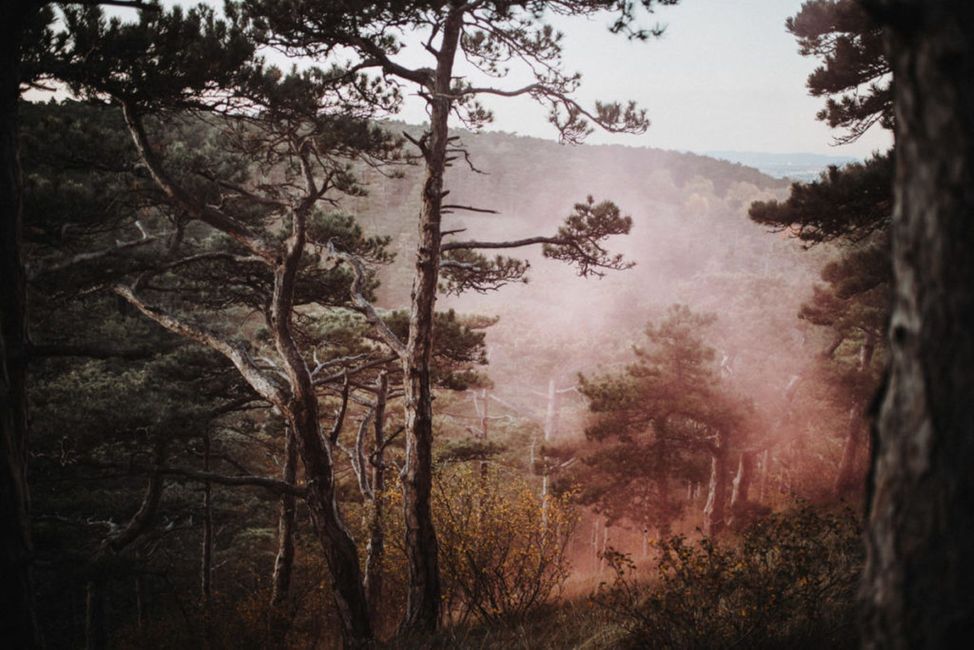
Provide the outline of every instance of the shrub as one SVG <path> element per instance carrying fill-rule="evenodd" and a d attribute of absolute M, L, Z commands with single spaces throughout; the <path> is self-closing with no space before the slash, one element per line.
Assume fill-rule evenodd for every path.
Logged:
<path fill-rule="evenodd" d="M 857 519 L 851 512 L 827 513 L 807 506 L 769 517 L 748 529 L 738 544 L 717 544 L 707 537 L 693 543 L 678 535 L 660 543 L 655 577 L 643 583 L 637 580 L 634 564 L 628 556 L 610 550 L 605 557 L 615 573 L 613 583 L 601 585 L 594 599 L 627 633 L 623 647 L 668 648 L 854 647 L 856 643 L 854 625 L 855 586 L 862 568 L 863 554 Z"/>
<path fill-rule="evenodd" d="M 497 623 L 523 617 L 547 602 L 560 591 L 570 569 L 566 548 L 576 524 L 575 512 L 565 496 L 541 498 L 534 487 L 518 476 L 500 475 L 495 469 L 483 475 L 468 463 L 447 469 L 439 475 L 434 487 L 433 507 L 440 547 L 440 564 L 443 571 L 445 608 L 461 623 L 471 616 L 485 623 Z"/>

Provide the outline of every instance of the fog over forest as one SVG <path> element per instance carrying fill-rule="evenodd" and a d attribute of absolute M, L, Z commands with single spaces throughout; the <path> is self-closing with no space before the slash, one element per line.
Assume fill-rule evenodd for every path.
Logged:
<path fill-rule="evenodd" d="M 8 1 L 0 11 L 0 646 L 7 648 L 502 649 L 946 648 L 974 635 L 971 396 L 974 392 L 974 236 L 969 221 L 974 183 L 974 8 L 960 0 L 767 0 L 730 4 L 699 0 L 234 0 L 194 5 L 174 0 Z"/>

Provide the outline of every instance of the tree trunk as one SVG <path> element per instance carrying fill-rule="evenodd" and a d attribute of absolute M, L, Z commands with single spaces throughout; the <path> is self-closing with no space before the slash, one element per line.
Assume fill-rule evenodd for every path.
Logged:
<path fill-rule="evenodd" d="M 875 2 L 879 17 L 887 22 L 895 89 L 896 115 L 896 177 L 893 228 L 894 298 L 890 341 L 891 357 L 890 376 L 877 424 L 866 537 L 868 553 L 863 587 L 865 648 L 949 648 L 974 636 L 974 443 L 974 254 L 974 39 L 974 4 L 964 0 Z"/>
<path fill-rule="evenodd" d="M 863 407 L 856 405 L 850 408 L 848 430 L 839 469 L 833 487 L 833 493 L 835 497 L 840 497 L 855 489 L 861 480 L 856 474 L 856 460 L 862 440 L 863 420 Z M 863 343 L 860 348 L 858 372 L 863 374 L 869 372 L 876 345 L 875 335 L 867 330 Z"/>
<path fill-rule="evenodd" d="M 86 650 L 104 650 L 107 646 L 107 629 L 105 617 L 104 584 L 103 579 L 93 579 L 86 584 L 86 611 L 85 628 Z"/>
<path fill-rule="evenodd" d="M 740 525 L 742 518 L 746 524 L 748 516 L 747 512 L 749 508 L 749 494 L 756 463 L 756 451 L 742 451 L 740 458 L 737 473 L 733 481 L 730 505 L 731 516 L 729 524 Z"/>
<path fill-rule="evenodd" d="M 850 408 L 848 431 L 839 468 L 833 487 L 833 494 L 837 497 L 841 497 L 853 489 L 857 484 L 855 468 L 855 461 L 858 454 L 862 435 L 862 412 L 856 407 Z"/>
<path fill-rule="evenodd" d="M 660 438 L 656 443 L 656 480 L 657 494 L 659 501 L 659 507 L 661 515 L 658 527 L 658 536 L 661 541 L 670 536 L 671 502 L 668 475 L 666 464 L 667 460 L 666 456 L 667 452 L 665 439 Z"/>
<path fill-rule="evenodd" d="M 211 598 L 212 558 L 213 539 L 212 510 L 212 487 L 209 481 L 205 481 L 203 489 L 202 543 L 201 556 L 201 597 L 207 614 Z M 203 436 L 204 456 L 203 463 L 204 471 L 209 472 L 210 468 L 210 434 L 208 433 Z"/>
<path fill-rule="evenodd" d="M 725 505 L 727 497 L 728 469 L 728 441 L 724 435 L 720 434 L 718 443 L 712 451 L 712 458 L 708 497 L 704 511 L 704 535 L 715 537 L 722 531 L 725 525 Z"/>
<path fill-rule="evenodd" d="M 443 28 L 443 36 L 429 105 L 431 109 L 429 139 L 424 152 L 426 171 L 419 224 L 419 241 L 412 292 L 409 334 L 403 366 L 404 376 L 406 443 L 406 461 L 402 476 L 406 552 L 408 572 L 407 606 L 400 630 L 405 634 L 434 631 L 439 623 L 441 591 L 437 541 L 431 513 L 432 467 L 432 398 L 430 376 L 433 319 L 438 280 L 441 238 L 441 210 L 448 138 L 448 125 L 451 106 L 450 94 L 453 64 L 462 25 L 463 10 L 451 6 Z"/>
<path fill-rule="evenodd" d="M 278 524 L 278 548 L 273 569 L 271 605 L 275 607 L 282 605 L 286 600 L 289 594 L 294 556 L 294 537 L 296 502 L 294 495 L 290 494 L 282 494 L 280 498 Z M 284 455 L 284 463 L 282 473 L 282 480 L 289 484 L 294 484 L 296 479 L 297 459 L 297 452 L 293 434 L 289 428 L 285 428 Z"/>
<path fill-rule="evenodd" d="M 382 566 L 384 554 L 384 494 L 385 490 L 384 461 L 385 436 L 384 431 L 386 398 L 388 390 L 388 381 L 386 373 L 382 372 L 377 379 L 377 395 L 374 424 L 374 450 L 371 467 L 372 510 L 369 525 L 369 539 L 366 550 L 365 589 L 368 600 L 369 610 L 373 623 L 378 620 L 382 598 L 383 576 Z"/>
<path fill-rule="evenodd" d="M 32 543 L 30 533 L 28 475 L 29 437 L 26 392 L 27 346 L 26 308 L 26 286 L 21 255 L 22 207 L 17 137 L 20 72 L 20 42 L 27 22 L 37 13 L 39 5 L 25 0 L 5 0 L 0 7 L 0 150 L 0 577 L 0 636 L 9 647 L 32 648 L 40 646 L 31 586 Z"/>
<path fill-rule="evenodd" d="M 544 421 L 544 440 L 546 443 L 551 441 L 557 433 L 558 407 L 557 402 L 558 396 L 554 379 L 550 379 L 548 384 L 547 395 L 545 420 Z"/>
<path fill-rule="evenodd" d="M 275 270 L 271 317 L 275 345 L 288 377 L 291 393 L 290 398 L 280 406 L 290 428 L 304 467 L 307 487 L 306 500 L 314 530 L 323 550 L 330 573 L 337 612 L 342 623 L 344 645 L 348 648 L 372 647 L 374 641 L 356 545 L 340 516 L 337 505 L 331 452 L 322 435 L 317 398 L 309 369 L 293 337 L 291 325 L 295 281 L 305 243 L 307 213 L 296 212 L 293 216 L 292 231 L 284 258 Z"/>

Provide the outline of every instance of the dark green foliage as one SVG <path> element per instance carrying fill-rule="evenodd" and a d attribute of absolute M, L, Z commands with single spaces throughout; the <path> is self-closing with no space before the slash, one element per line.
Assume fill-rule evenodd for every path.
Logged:
<path fill-rule="evenodd" d="M 716 320 L 713 315 L 696 314 L 683 305 L 672 306 L 663 322 L 648 325 L 644 330 L 650 346 L 633 348 L 636 359 L 623 373 L 581 379 L 580 392 L 588 398 L 590 411 L 595 414 L 585 432 L 588 439 L 600 443 L 587 453 L 570 479 L 583 486 L 578 497 L 606 515 L 610 521 L 624 520 L 640 529 L 654 527 L 664 530 L 681 515 L 685 506 L 672 492 L 676 479 L 700 481 L 705 477 L 711 451 L 716 450 L 715 431 L 737 432 L 740 440 L 749 410 L 722 385 L 714 362 L 715 351 L 704 342 L 703 331 Z"/>
<path fill-rule="evenodd" d="M 886 55 L 882 29 L 869 15 L 857 0 L 809 0 L 804 3 L 800 12 L 786 21 L 786 27 L 798 41 L 801 54 L 818 58 L 822 64 L 808 77 L 807 85 L 811 94 L 818 97 L 826 97 L 826 105 L 816 116 L 831 127 L 845 130 L 846 134 L 838 138 L 839 142 L 852 142 L 876 123 L 887 129 L 893 129 L 893 88 L 891 69 Z"/>
<path fill-rule="evenodd" d="M 593 276 L 600 277 L 604 275 L 604 269 L 621 270 L 631 268 L 634 264 L 624 261 L 622 254 L 612 255 L 602 246 L 602 242 L 610 236 L 629 234 L 632 224 L 632 217 L 622 215 L 618 207 L 610 201 L 602 201 L 597 204 L 590 195 L 586 202 L 575 204 L 573 212 L 566 219 L 564 225 L 560 226 L 555 239 L 561 241 L 544 244 L 542 251 L 545 257 L 569 263 L 577 267 L 578 274 L 583 277 Z"/>
<path fill-rule="evenodd" d="M 864 163 L 853 163 L 840 168 L 832 166 L 822 176 L 820 180 L 809 183 L 793 183 L 789 198 L 784 201 L 754 202 L 749 211 L 751 219 L 776 231 L 788 231 L 809 245 L 838 239 L 859 242 L 888 227 L 892 212 L 892 189 L 893 161 L 891 153 L 876 155 Z"/>

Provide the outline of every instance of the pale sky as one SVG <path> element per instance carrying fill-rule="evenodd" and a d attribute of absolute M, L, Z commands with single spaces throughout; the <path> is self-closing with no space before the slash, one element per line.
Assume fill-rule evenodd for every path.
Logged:
<path fill-rule="evenodd" d="M 608 19 L 555 18 L 552 23 L 565 34 L 565 70 L 581 72 L 583 77 L 578 97 L 588 106 L 596 99 L 634 100 L 647 109 L 653 126 L 640 136 L 594 133 L 588 141 L 695 151 L 733 150 L 783 153 L 808 152 L 862 157 L 891 146 L 891 136 L 876 126 L 856 143 L 833 147 L 831 131 L 814 117 L 824 100 L 808 96 L 804 83 L 817 62 L 799 55 L 796 42 L 784 29 L 785 19 L 798 11 L 803 0 L 684 0 L 679 6 L 658 8 L 655 18 L 667 26 L 663 38 L 640 43 L 607 32 Z M 529 101 L 492 98 L 486 102 L 497 118 L 490 128 L 539 137 L 554 138 L 553 128 L 545 121 L 545 110 Z M 424 105 L 417 97 L 408 99 L 399 118 L 414 123 L 425 121 Z M 418 67 L 431 65 L 423 51 L 405 52 L 404 62 Z M 516 88 L 528 80 L 514 75 L 502 85 Z"/>

